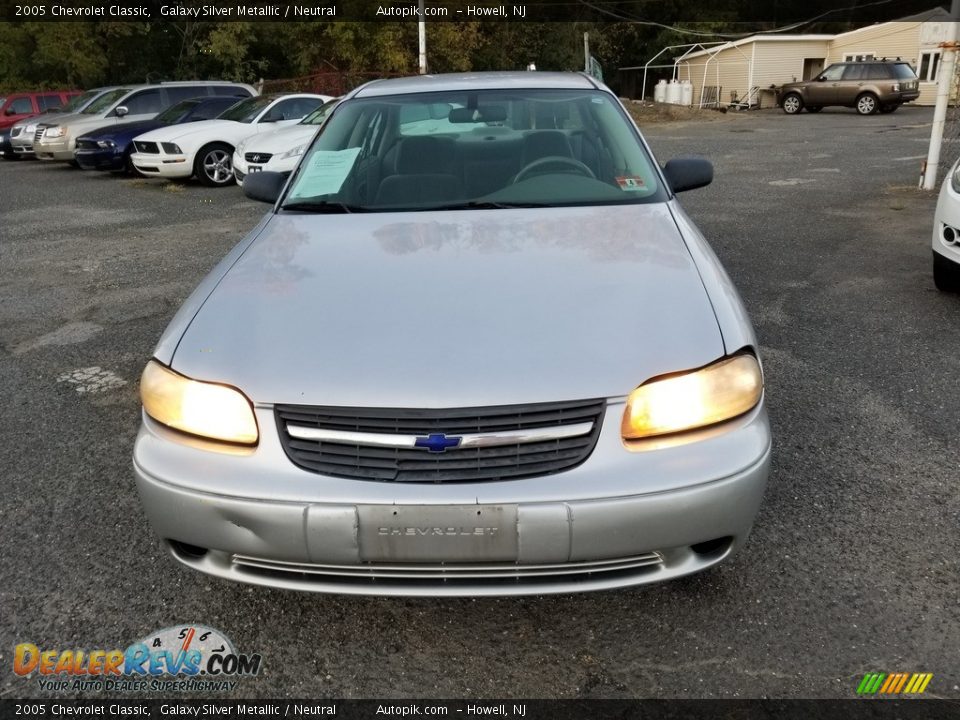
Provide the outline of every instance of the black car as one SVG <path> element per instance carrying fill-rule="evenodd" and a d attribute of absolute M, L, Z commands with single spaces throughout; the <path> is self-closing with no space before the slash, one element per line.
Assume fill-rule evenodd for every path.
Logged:
<path fill-rule="evenodd" d="M 75 158 L 79 166 L 85 170 L 124 171 L 135 173 L 129 157 L 133 151 L 133 138 L 160 127 L 217 118 L 222 112 L 247 96 L 219 96 L 214 97 L 200 97 L 182 101 L 171 106 L 150 120 L 114 125 L 96 130 L 77 139 Z"/>

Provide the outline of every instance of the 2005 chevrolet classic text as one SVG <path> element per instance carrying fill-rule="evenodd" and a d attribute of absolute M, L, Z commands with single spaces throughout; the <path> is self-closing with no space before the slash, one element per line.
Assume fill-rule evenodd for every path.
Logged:
<path fill-rule="evenodd" d="M 257 227 L 206 277 L 172 320 L 141 377 L 143 419 L 133 455 L 136 480 L 149 521 L 177 560 L 197 570 L 232 580 L 301 590 L 382 595 L 521 595 L 607 589 L 665 580 L 710 568 L 744 545 L 765 489 L 771 446 L 756 339 L 737 292 L 704 238 L 681 208 L 674 193 L 710 183 L 713 169 L 703 158 L 678 158 L 661 169 L 615 95 L 586 75 L 529 72 L 427 76 L 371 82 L 347 95 L 319 131 L 291 177 L 261 171 L 245 178 L 244 193 L 275 204 Z"/>

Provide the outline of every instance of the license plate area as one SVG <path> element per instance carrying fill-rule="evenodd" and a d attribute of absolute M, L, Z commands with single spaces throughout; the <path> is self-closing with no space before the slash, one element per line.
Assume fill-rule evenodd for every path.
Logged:
<path fill-rule="evenodd" d="M 366 562 L 467 562 L 516 561 L 518 556 L 517 505 L 411 506 L 370 505 L 358 507 L 358 536 L 360 559 Z"/>
<path fill-rule="evenodd" d="M 263 169 L 261 168 L 263 167 L 259 166 L 252 165 L 248 167 L 248 172 L 250 173 L 259 172 Z"/>

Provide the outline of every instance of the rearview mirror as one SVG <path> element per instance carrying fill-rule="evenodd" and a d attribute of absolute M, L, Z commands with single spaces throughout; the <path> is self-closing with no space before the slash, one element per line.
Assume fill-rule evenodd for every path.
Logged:
<path fill-rule="evenodd" d="M 712 163 L 704 158 L 691 156 L 685 156 L 672 159 L 666 163 L 663 169 L 664 174 L 673 192 L 677 193 L 702 187 L 711 184 L 713 177 L 713 168 Z"/>
<path fill-rule="evenodd" d="M 242 190 L 247 197 L 254 200 L 272 204 L 276 202 L 282 191 L 287 179 L 287 173 L 268 171 L 249 173 L 243 180 Z"/>
<path fill-rule="evenodd" d="M 504 122 L 507 118 L 507 112 L 505 107 L 501 105 L 491 105 L 480 108 L 452 108 L 448 116 L 448 122 L 453 123 Z"/>
<path fill-rule="evenodd" d="M 117 117 L 122 117 L 128 114 L 129 110 L 126 106 L 118 106 L 114 111 L 114 115 Z"/>

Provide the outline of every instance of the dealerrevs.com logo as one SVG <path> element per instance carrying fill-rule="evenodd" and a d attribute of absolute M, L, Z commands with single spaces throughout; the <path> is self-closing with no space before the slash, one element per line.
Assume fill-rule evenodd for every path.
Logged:
<path fill-rule="evenodd" d="M 238 653 L 229 639 L 219 631 L 202 625 L 195 625 L 169 627 L 148 635 L 124 649 L 81 649 L 41 648 L 31 643 L 17 644 L 14 654 L 14 673 L 22 677 L 36 676 L 41 690 L 70 692 L 85 691 L 136 692 L 155 691 L 161 692 L 226 691 L 234 690 L 240 678 L 255 676 L 261 671 L 262 655 Z"/>

